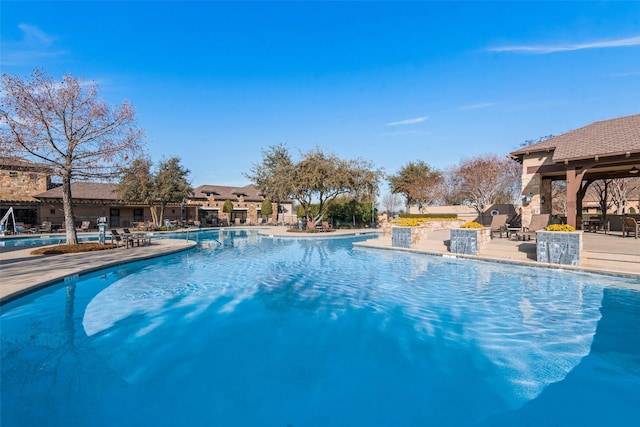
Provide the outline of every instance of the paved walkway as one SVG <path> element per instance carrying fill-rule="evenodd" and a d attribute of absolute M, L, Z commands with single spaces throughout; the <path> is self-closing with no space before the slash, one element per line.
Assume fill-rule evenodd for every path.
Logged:
<path fill-rule="evenodd" d="M 172 239 L 154 239 L 150 246 L 135 247 L 126 249 L 122 248 L 75 254 L 51 255 L 29 255 L 34 247 L 0 253 L 0 304 L 3 304 L 35 290 L 76 275 L 130 262 L 153 258 L 186 250 L 195 247 L 196 243 L 192 241 Z"/>
<path fill-rule="evenodd" d="M 196 246 L 196 242 L 176 239 L 155 239 L 151 246 L 73 254 L 45 256 L 31 256 L 32 247 L 0 253 L 0 305 L 32 291 L 62 280 L 68 277 L 120 264 L 152 258 L 190 249 Z M 640 284 L 640 239 L 622 238 L 621 233 L 606 234 L 585 232 L 583 236 L 583 250 L 581 254 L 581 263 L 580 267 L 562 266 L 562 268 L 625 276 L 638 279 Z M 479 256 L 456 255 L 456 257 L 465 257 L 493 261 L 557 268 L 559 267 L 535 262 L 535 242 L 518 242 L 504 238 L 494 238 Z M 382 236 L 355 244 L 358 246 L 389 250 L 408 251 L 445 256 L 452 256 L 446 245 L 449 238 L 449 230 L 431 232 L 411 249 L 392 248 L 390 236 Z M 291 233 L 286 227 L 272 226 L 258 229 L 260 234 L 270 236 L 316 238 L 369 233 L 381 233 L 380 229 L 335 230 L 331 232 L 305 233 Z"/>

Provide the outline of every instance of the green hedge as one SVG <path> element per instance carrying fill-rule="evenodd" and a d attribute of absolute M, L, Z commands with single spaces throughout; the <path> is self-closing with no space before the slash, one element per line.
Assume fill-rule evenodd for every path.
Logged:
<path fill-rule="evenodd" d="M 458 219 L 458 215 L 454 213 L 447 213 L 439 214 L 436 213 L 432 214 L 400 214 L 400 218 L 413 218 L 436 219 L 449 219 L 454 220 Z"/>

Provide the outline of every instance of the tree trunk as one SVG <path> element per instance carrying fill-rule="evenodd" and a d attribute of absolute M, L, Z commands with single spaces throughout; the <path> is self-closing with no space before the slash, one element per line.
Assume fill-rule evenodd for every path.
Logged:
<path fill-rule="evenodd" d="M 68 245 L 74 245 L 78 243 L 76 231 L 74 221 L 73 206 L 72 202 L 71 185 L 71 180 L 69 176 L 63 176 L 63 183 L 62 187 L 63 191 L 63 200 L 64 218 L 66 226 L 65 233 L 66 231 L 66 239 Z"/>
<path fill-rule="evenodd" d="M 157 206 L 151 205 L 150 207 L 151 217 L 152 215 L 152 220 L 157 228 L 158 227 L 161 225 L 158 222 Z"/>

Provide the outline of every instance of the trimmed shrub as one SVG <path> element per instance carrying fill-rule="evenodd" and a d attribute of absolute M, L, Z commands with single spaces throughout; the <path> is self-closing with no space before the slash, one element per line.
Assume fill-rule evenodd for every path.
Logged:
<path fill-rule="evenodd" d="M 441 214 L 435 213 L 433 214 L 400 214 L 400 218 L 420 218 L 424 220 L 454 220 L 458 219 L 458 215 L 454 213 L 443 213 Z"/>

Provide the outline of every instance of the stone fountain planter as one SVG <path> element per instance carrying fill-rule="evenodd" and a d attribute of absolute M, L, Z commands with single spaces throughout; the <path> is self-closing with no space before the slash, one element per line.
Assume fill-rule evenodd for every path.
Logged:
<path fill-rule="evenodd" d="M 424 235 L 426 235 L 427 229 L 424 227 L 417 227 L 399 226 L 393 225 L 391 228 L 392 243 L 392 247 L 409 248 L 414 244 Z"/>
<path fill-rule="evenodd" d="M 536 234 L 536 247 L 537 261 L 553 264 L 580 266 L 580 253 L 583 246 L 582 231 L 569 232 L 549 231 L 538 231 Z"/>
<path fill-rule="evenodd" d="M 459 254 L 478 255 L 481 251 L 489 242 L 491 240 L 490 227 L 485 227 L 481 228 L 454 228 L 450 229 L 450 252 Z"/>

